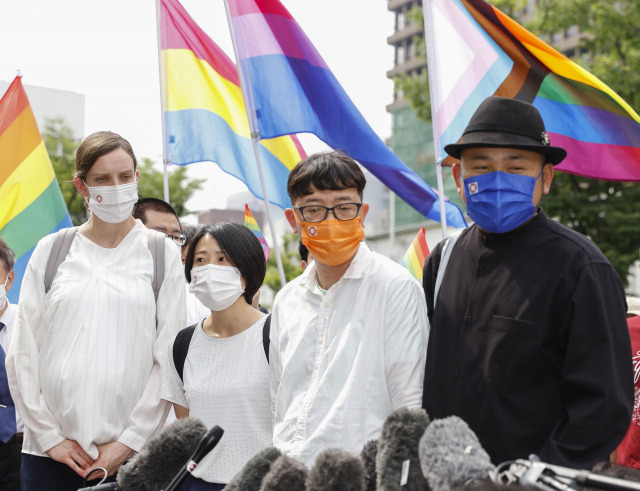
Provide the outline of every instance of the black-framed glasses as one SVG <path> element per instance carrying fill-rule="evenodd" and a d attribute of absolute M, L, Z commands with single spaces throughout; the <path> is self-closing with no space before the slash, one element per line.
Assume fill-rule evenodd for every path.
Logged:
<path fill-rule="evenodd" d="M 319 205 L 311 205 L 299 207 L 294 207 L 294 209 L 299 211 L 304 221 L 311 222 L 321 222 L 327 218 L 329 211 L 332 212 L 336 219 L 343 221 L 347 221 L 355 219 L 358 216 L 362 203 L 342 203 L 332 207 L 327 207 Z"/>
<path fill-rule="evenodd" d="M 173 242 L 180 246 L 183 246 L 186 242 L 186 236 L 183 234 L 174 234 L 176 235 L 165 234 L 167 238 L 171 239 Z"/>

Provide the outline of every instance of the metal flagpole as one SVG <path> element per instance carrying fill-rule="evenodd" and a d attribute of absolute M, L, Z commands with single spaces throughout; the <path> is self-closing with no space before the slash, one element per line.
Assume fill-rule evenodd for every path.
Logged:
<path fill-rule="evenodd" d="M 240 66 L 240 61 L 237 48 L 236 40 L 229 9 L 228 1 L 224 0 L 225 9 L 232 40 L 233 47 L 236 59 L 236 63 L 247 116 L 249 121 L 254 152 L 258 169 L 260 179 L 267 218 L 270 226 L 278 270 L 282 286 L 286 285 L 286 280 L 275 229 L 271 215 L 270 207 L 258 146 L 258 142 L 260 139 L 251 88 L 246 86 L 251 83 L 244 79 L 243 71 Z"/>
<path fill-rule="evenodd" d="M 171 162 L 169 155 L 168 145 L 168 141 L 166 133 L 166 126 L 165 115 L 167 91 L 166 90 L 166 84 L 163 84 L 163 74 L 166 67 L 166 60 L 163 59 L 161 44 L 161 30 L 160 25 L 161 21 L 160 4 L 160 0 L 156 0 L 157 34 L 158 57 L 159 67 L 159 79 L 161 103 L 161 117 L 162 129 L 163 151 L 163 179 L 164 201 L 168 203 L 170 198 L 169 193 L 168 168 Z"/>
<path fill-rule="evenodd" d="M 432 77 L 429 77 L 429 85 L 431 105 L 433 140 L 436 170 L 437 183 L 439 198 L 442 235 L 443 239 L 448 237 L 445 204 L 445 198 L 442 171 L 442 159 L 439 155 L 439 142 L 437 136 L 436 122 L 434 116 L 434 108 L 433 103 L 436 99 L 435 94 L 437 90 L 435 80 L 432 81 Z M 430 20 L 431 11 L 427 12 L 426 4 L 430 0 L 423 0 L 423 16 L 425 32 L 425 41 L 427 49 L 427 67 L 429 75 L 434 74 L 436 70 L 435 61 L 435 51 L 434 47 L 435 39 L 432 23 Z"/>

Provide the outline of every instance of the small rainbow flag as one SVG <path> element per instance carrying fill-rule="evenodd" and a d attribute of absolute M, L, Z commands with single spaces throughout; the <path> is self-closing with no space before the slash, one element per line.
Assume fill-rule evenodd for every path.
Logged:
<path fill-rule="evenodd" d="M 161 55 L 162 92 L 164 116 L 168 142 L 167 156 L 172 164 L 184 165 L 204 161 L 216 162 L 222 170 L 244 182 L 252 193 L 259 198 L 264 198 L 252 142 L 250 129 L 236 66 L 226 55 L 194 21 L 177 0 L 160 0 L 159 31 Z M 306 156 L 297 138 L 293 135 L 259 141 L 258 146 L 268 197 L 271 202 L 283 208 L 291 206 L 286 186 L 290 170 Z"/>
<path fill-rule="evenodd" d="M 265 262 L 268 258 L 270 253 L 270 248 L 254 217 L 249 208 L 248 204 L 245 204 L 244 224 L 248 228 L 254 233 L 260 242 L 262 246 L 265 256 Z"/>
<path fill-rule="evenodd" d="M 17 260 L 14 268 L 15 278 L 12 289 L 8 293 L 8 298 L 13 303 L 17 303 L 23 276 L 30 257 L 38 241 L 47 235 L 73 225 L 70 218 L 43 140 L 20 78 L 16 77 L 0 101 L 0 234 L 15 253 Z"/>
<path fill-rule="evenodd" d="M 566 149 L 569 156 L 555 169 L 590 178 L 623 181 L 640 181 L 640 116 L 614 91 L 590 73 L 557 51 L 484 0 L 424 0 L 425 24 L 434 133 L 437 157 L 445 157 L 443 146 L 458 141 L 471 116 L 486 97 L 493 95 L 517 99 L 533 104 L 541 113 L 552 144 Z M 448 156 L 444 163 L 455 162 Z"/>
<path fill-rule="evenodd" d="M 426 240 L 424 226 L 418 232 L 412 243 L 405 254 L 400 264 L 409 270 L 412 276 L 418 280 L 421 281 L 423 277 L 423 268 L 426 259 L 430 253 Z"/>

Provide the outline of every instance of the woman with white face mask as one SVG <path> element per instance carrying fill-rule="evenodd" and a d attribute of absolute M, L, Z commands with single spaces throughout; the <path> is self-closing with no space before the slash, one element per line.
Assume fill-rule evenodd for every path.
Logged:
<path fill-rule="evenodd" d="M 181 338 L 189 328 L 179 334 L 176 341 L 169 348 L 169 362 L 165 366 L 161 398 L 173 403 L 177 417 L 193 416 L 200 419 L 209 427 L 219 425 L 226 431 L 220 442 L 202 461 L 183 485 L 182 490 L 220 490 L 257 452 L 272 445 L 272 431 L 268 363 L 263 338 L 266 315 L 251 306 L 252 299 L 262 284 L 266 270 L 265 257 L 259 241 L 249 229 L 239 224 L 219 223 L 201 228 L 190 244 L 185 263 L 185 274 L 190 283 L 190 289 L 203 304 L 211 310 L 211 315 L 191 329 L 186 358 L 178 359 L 173 346 L 182 343 Z"/>
<path fill-rule="evenodd" d="M 156 236 L 130 214 L 137 198 L 136 158 L 128 141 L 113 132 L 98 132 L 87 137 L 77 149 L 74 185 L 85 200 L 90 214 L 88 221 L 76 229 L 68 251 L 55 271 L 52 283 L 46 286 L 45 273 L 65 231 L 49 235 L 39 242 L 28 264 L 23 280 L 20 299 L 6 363 L 11 393 L 25 425 L 22 466 L 22 490 L 75 490 L 82 487 L 84 477 L 97 467 L 104 467 L 111 476 L 155 434 L 165 420 L 170 406 L 159 398 L 164 350 L 185 320 L 184 283 L 179 253 L 172 242 Z M 150 241 L 164 248 L 164 277 L 156 299 L 153 284 L 155 261 L 150 249 Z"/>

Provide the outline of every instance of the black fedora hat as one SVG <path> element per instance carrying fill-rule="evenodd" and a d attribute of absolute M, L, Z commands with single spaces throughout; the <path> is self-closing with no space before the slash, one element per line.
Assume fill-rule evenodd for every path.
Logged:
<path fill-rule="evenodd" d="M 494 147 L 517 148 L 538 152 L 546 156 L 547 161 L 555 165 L 559 163 L 566 157 L 567 153 L 563 148 L 550 146 L 549 139 L 541 116 L 537 109 L 531 104 L 513 99 L 495 96 L 491 96 L 484 100 L 473 115 L 459 142 L 455 144 L 446 145 L 444 149 L 450 156 L 459 159 L 462 150 L 467 148 L 482 147 Z"/>

